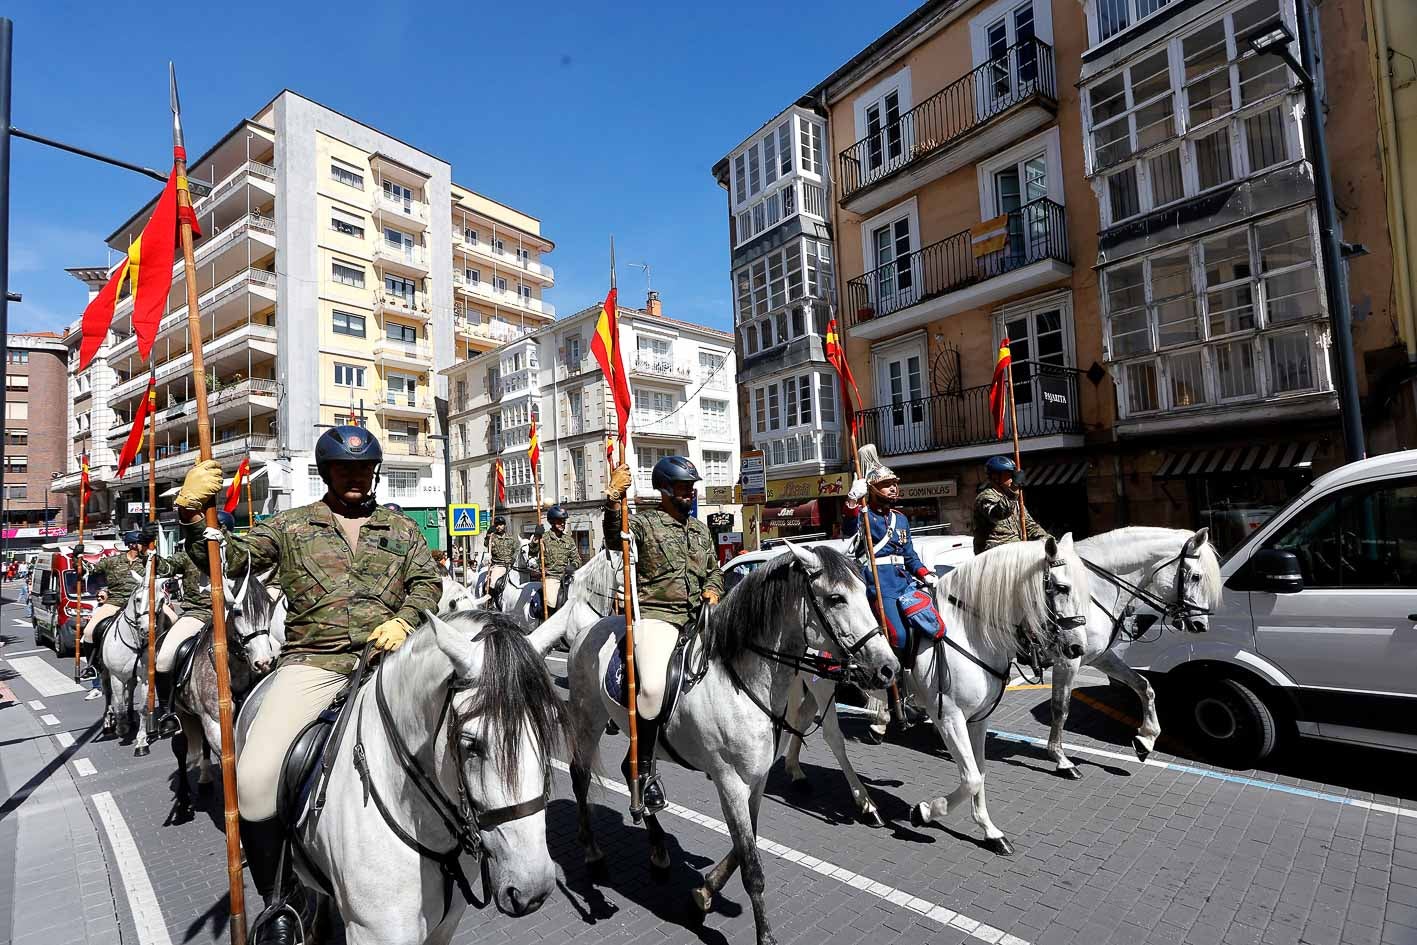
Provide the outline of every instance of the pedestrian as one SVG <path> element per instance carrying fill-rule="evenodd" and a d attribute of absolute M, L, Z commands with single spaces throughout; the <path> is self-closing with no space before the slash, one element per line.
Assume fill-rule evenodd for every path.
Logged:
<path fill-rule="evenodd" d="M 424 611 L 437 611 L 442 584 L 419 526 L 408 517 L 378 505 L 374 493 L 375 478 L 383 456 L 378 440 L 362 427 L 345 425 L 327 429 L 316 442 L 316 467 L 328 490 L 318 502 L 264 519 L 244 536 L 228 536 L 225 545 L 225 568 L 240 573 L 249 565 L 258 573 L 274 569 L 288 602 L 285 645 L 248 732 L 237 766 L 237 787 L 244 844 L 253 882 L 268 904 L 277 894 L 277 870 L 284 828 L 276 816 L 276 795 L 282 763 L 294 738 L 344 691 L 367 643 L 376 655 L 396 650 L 419 623 Z M 201 512 L 222 488 L 221 464 L 207 459 L 189 470 L 176 500 L 190 553 L 200 568 L 208 567 Z M 269 941 L 281 945 L 294 942 L 297 931 L 291 917 L 285 913 L 268 926 Z"/>
<path fill-rule="evenodd" d="M 636 702 L 639 793 L 644 809 L 630 811 L 636 821 L 646 812 L 655 813 L 667 806 L 667 798 L 653 766 L 660 723 L 658 714 L 670 657 L 681 633 L 698 620 L 705 605 L 717 604 L 723 593 L 724 583 L 712 537 L 704 523 L 689 516 L 695 500 L 695 484 L 702 480 L 692 462 L 684 456 L 669 456 L 658 461 L 652 471 L 652 487 L 660 493 L 659 507 L 632 515 L 628 528 L 636 570 L 640 620 L 635 623 L 635 662 L 639 688 Z M 629 468 L 622 465 L 612 470 L 603 519 L 603 536 L 608 548 L 620 548 L 622 541 L 621 501 L 633 478 Z M 621 768 L 628 781 L 630 757 L 628 751 Z"/>
<path fill-rule="evenodd" d="M 539 560 L 538 564 L 544 564 L 545 573 L 541 577 L 548 618 L 560 605 L 565 578 L 579 568 L 584 563 L 576 539 L 566 531 L 568 516 L 564 508 L 558 504 L 549 509 L 546 516 L 551 532 L 542 536 L 542 551 L 545 560 Z"/>
<path fill-rule="evenodd" d="M 440 549 L 435 549 L 431 551 L 431 555 L 435 568 L 440 576 L 446 576 L 450 574 L 448 559 L 446 552 Z"/>
<path fill-rule="evenodd" d="M 985 463 L 987 482 L 979 486 L 974 504 L 973 519 L 973 548 L 975 554 L 981 554 L 988 549 L 1007 542 L 1030 540 L 1045 540 L 1052 536 L 1023 509 L 1023 528 L 1020 527 L 1020 500 L 1015 483 L 1017 468 L 1013 460 L 1006 456 L 994 456 Z"/>
<path fill-rule="evenodd" d="M 31 587 L 31 576 L 27 573 L 23 579 L 20 592 L 19 603 L 23 605 L 28 603 L 30 597 Z"/>

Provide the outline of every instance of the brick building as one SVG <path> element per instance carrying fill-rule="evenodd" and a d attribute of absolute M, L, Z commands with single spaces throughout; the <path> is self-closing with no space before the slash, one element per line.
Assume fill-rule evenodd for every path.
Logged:
<path fill-rule="evenodd" d="M 66 368 L 67 350 L 60 335 L 50 332 L 9 335 L 5 372 L 4 473 L 3 511 L 0 515 L 5 553 L 37 547 L 46 540 L 48 530 L 61 535 L 65 532 L 62 497 L 51 491 L 53 477 L 65 470 L 67 429 L 64 405 L 68 399 Z"/>

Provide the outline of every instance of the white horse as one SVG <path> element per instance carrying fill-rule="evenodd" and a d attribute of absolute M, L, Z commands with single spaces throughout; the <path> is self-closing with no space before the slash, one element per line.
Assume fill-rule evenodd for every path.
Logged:
<path fill-rule="evenodd" d="M 790 548 L 792 552 L 762 566 L 736 586 L 711 613 L 707 637 L 692 648 L 687 659 L 703 675 L 681 695 L 660 736 L 668 754 L 707 774 L 716 788 L 734 848 L 708 875 L 693 896 L 704 912 L 711 908 L 714 896 L 741 863 L 744 884 L 752 903 L 759 945 L 774 942 L 764 902 L 764 876 L 756 844 L 757 816 L 768 773 L 777 753 L 775 739 L 797 663 L 810 646 L 831 648 L 849 662 L 844 675 L 869 688 L 881 688 L 894 680 L 899 667 L 870 608 L 860 576 L 851 562 L 835 550 Z M 579 760 L 571 764 L 579 816 L 579 839 L 592 870 L 605 859 L 591 830 L 587 798 L 595 749 L 608 719 L 614 719 L 622 731 L 628 730 L 628 713 L 605 693 L 603 681 L 622 618 L 588 609 L 566 607 L 547 622 L 554 627 L 536 639 L 543 648 L 555 643 L 558 628 L 571 635 L 569 705 Z M 669 867 L 665 833 L 654 813 L 645 813 L 654 868 Z"/>
<path fill-rule="evenodd" d="M 979 555 L 948 575 L 936 588 L 936 601 L 948 632 L 943 642 L 922 641 L 916 646 L 913 665 L 906 674 L 910 687 L 945 741 L 960 771 L 960 786 L 950 795 L 919 802 L 911 811 L 911 824 L 939 823 L 963 802 L 970 801 L 975 822 L 985 833 L 985 847 L 1000 855 L 1013 855 L 1013 846 L 991 819 L 986 807 L 983 768 L 987 722 L 1008 684 L 1010 667 L 1023 645 L 1037 648 L 1049 657 L 1079 658 L 1084 650 L 1084 627 L 1090 601 L 1087 571 L 1069 535 L 1062 539 L 1004 544 Z"/>
<path fill-rule="evenodd" d="M 487 587 L 483 607 L 490 607 L 515 618 L 528 630 L 542 623 L 541 595 L 542 587 L 540 580 L 530 580 L 531 569 L 526 556 L 526 547 L 521 544 L 514 562 L 505 574 L 499 608 L 492 603 L 491 587 Z"/>
<path fill-rule="evenodd" d="M 1142 703 L 1142 720 L 1132 745 L 1142 761 L 1153 751 L 1160 729 L 1153 687 L 1111 649 L 1129 621 L 1128 606 L 1137 602 L 1157 611 L 1162 622 L 1194 633 L 1207 629 L 1207 616 L 1220 601 L 1223 588 L 1217 552 L 1208 541 L 1208 529 L 1191 531 L 1146 527 L 1125 527 L 1077 542 L 1076 549 L 1094 576 L 1083 656 L 1073 659 L 1059 659 L 1053 663 L 1051 708 L 1052 714 L 1048 751 L 1060 774 L 1077 780 L 1083 774 L 1063 751 L 1063 736 L 1074 684 L 1080 665 L 1091 665 L 1135 692 Z M 1156 616 L 1145 614 L 1130 618 L 1139 621 L 1156 620 Z"/>
<path fill-rule="evenodd" d="M 149 575 L 156 559 L 150 555 L 139 586 L 129 598 L 124 608 L 110 620 L 104 629 L 100 648 L 101 684 L 105 699 L 103 722 L 103 734 L 117 733 L 120 739 L 125 739 L 136 730 L 134 753 L 140 757 L 149 753 L 147 728 L 134 715 L 134 700 L 140 706 L 145 705 L 148 693 L 147 658 L 149 598 Z M 159 590 L 157 627 L 160 634 L 166 623 L 162 594 Z"/>
<path fill-rule="evenodd" d="M 446 945 L 461 921 L 480 865 L 486 894 L 506 915 L 521 916 L 536 911 L 555 886 L 555 866 L 548 851 L 545 826 L 550 753 L 564 741 L 565 711 L 542 659 L 530 646 L 519 626 L 499 615 L 478 611 L 428 616 L 419 630 L 371 673 L 372 680 L 351 697 L 349 724 L 330 767 L 324 810 L 314 815 L 307 805 L 291 835 L 296 873 L 307 888 L 332 897 L 350 945 Z M 238 755 L 265 687 L 258 687 L 243 710 L 236 733 Z"/>
<path fill-rule="evenodd" d="M 442 578 L 442 594 L 439 606 L 439 613 L 449 613 L 477 609 L 479 602 L 474 592 L 467 587 L 445 574 Z"/>

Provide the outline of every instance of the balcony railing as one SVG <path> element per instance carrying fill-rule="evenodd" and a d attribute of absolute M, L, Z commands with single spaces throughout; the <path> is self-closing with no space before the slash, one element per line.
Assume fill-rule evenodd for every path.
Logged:
<path fill-rule="evenodd" d="M 382 211 L 400 216 L 406 219 L 427 223 L 429 219 L 429 208 L 428 204 L 416 200 L 405 201 L 400 197 L 387 193 L 381 188 L 375 188 L 375 199 L 376 207 Z"/>
<path fill-rule="evenodd" d="M 259 233 L 274 239 L 277 227 L 274 218 L 252 211 L 217 233 L 208 233 L 194 253 L 194 265 L 199 266 L 207 263 L 241 239 L 254 233 Z M 116 316 L 128 314 L 132 308 L 133 296 L 130 292 L 115 304 Z M 173 266 L 172 276 L 174 280 L 181 274 L 184 263 L 180 258 Z M 109 269 L 110 275 L 117 268 L 116 264 Z"/>
<path fill-rule="evenodd" d="M 423 320 L 427 320 L 431 315 L 431 307 L 426 293 L 415 293 L 408 295 L 377 291 L 375 308 L 381 313 L 386 312 Z"/>
<path fill-rule="evenodd" d="M 271 182 L 275 182 L 276 170 L 271 166 L 257 161 L 246 161 L 221 182 L 217 184 L 209 194 L 195 203 L 193 209 L 199 217 L 209 209 L 214 206 L 228 194 L 237 189 L 246 182 L 247 177 L 253 177 Z"/>
<path fill-rule="evenodd" d="M 640 355 L 635 357 L 630 368 L 633 373 L 665 378 L 686 382 L 692 379 L 694 372 L 689 366 L 678 362 L 671 358 L 666 358 Z"/>
<path fill-rule="evenodd" d="M 243 402 L 252 397 L 275 397 L 278 393 L 277 380 L 263 378 L 251 378 L 239 381 L 218 382 L 219 386 L 207 394 L 208 409 L 213 410 L 234 402 Z M 157 420 L 159 424 L 196 416 L 196 399 L 193 397 L 161 407 L 157 410 Z M 110 440 L 120 440 L 128 435 L 132 418 L 115 415 L 115 422 L 108 435 Z"/>
<path fill-rule="evenodd" d="M 839 154 L 840 178 L 843 200 L 918 161 L 922 161 L 947 148 L 978 127 L 1013 106 L 1036 96 L 1056 102 L 1056 77 L 1052 47 L 1038 39 L 1028 39 L 1009 48 L 1001 56 L 977 67 L 895 120 L 863 138 Z"/>
<path fill-rule="evenodd" d="M 455 231 L 453 237 L 454 243 L 465 251 L 492 261 L 495 265 L 528 272 L 554 282 L 554 269 L 550 266 L 531 259 L 522 257 L 505 249 L 497 249 L 494 245 L 480 240 L 474 241 L 467 240 L 466 235 Z"/>
<path fill-rule="evenodd" d="M 272 451 L 278 446 L 275 436 L 250 434 L 231 437 L 214 443 L 212 447 L 212 458 L 219 459 L 248 455 L 257 452 Z M 160 447 L 156 465 L 158 471 L 195 463 L 200 457 L 200 449 L 185 442 L 174 446 Z M 141 479 L 147 475 L 146 456 L 140 456 L 122 477 L 122 481 Z"/>
<path fill-rule="evenodd" d="M 599 364 L 592 355 L 586 354 L 579 358 L 560 357 L 556 361 L 556 375 L 558 380 L 568 378 L 589 371 L 598 370 Z"/>
<path fill-rule="evenodd" d="M 899 455 L 999 443 L 989 402 L 990 384 L 858 411 L 861 441 L 876 443 L 883 455 Z M 1079 415 L 1077 370 L 1055 365 L 1028 361 L 1013 363 L 1013 377 L 1019 438 L 1028 438 L 1064 434 L 1081 434 L 1083 430 Z M 1011 431 L 1006 419 L 1005 437 Z"/>
<path fill-rule="evenodd" d="M 683 414 L 673 416 L 659 417 L 635 415 L 632 422 L 631 431 L 633 435 L 685 438 L 691 435 L 687 419 Z"/>
<path fill-rule="evenodd" d="M 382 388 L 377 391 L 375 405 L 377 410 L 395 410 L 425 412 L 431 412 L 433 408 L 432 398 L 427 393 L 421 393 L 411 396 L 405 391 L 394 389 Z"/>
<path fill-rule="evenodd" d="M 385 337 L 379 339 L 375 342 L 373 350 L 376 357 L 392 357 L 407 361 L 422 363 L 431 363 L 433 359 L 433 350 L 431 342 L 422 340 L 412 341 L 403 341 Z"/>
<path fill-rule="evenodd" d="M 278 284 L 278 274 L 264 270 L 247 269 L 208 291 L 199 297 L 199 313 L 207 314 L 209 309 L 234 295 L 245 291 L 249 288 L 258 287 L 274 290 Z M 185 334 L 187 319 L 187 305 L 181 307 L 162 318 L 156 338 L 160 339 L 169 332 L 180 327 Z M 135 353 L 137 346 L 136 334 L 130 332 L 110 348 L 108 358 L 115 360 Z"/>
<path fill-rule="evenodd" d="M 534 297 L 524 296 L 509 289 L 502 289 L 489 282 L 481 280 L 473 281 L 467 280 L 463 274 L 455 272 L 453 279 L 454 285 L 471 294 L 500 305 L 513 307 L 554 318 L 557 310 L 553 304 Z"/>
<path fill-rule="evenodd" d="M 1045 197 L 1009 213 L 1001 232 L 1005 237 L 1003 248 L 977 256 L 974 234 L 967 229 L 884 265 L 848 282 L 845 318 L 848 327 L 873 318 L 881 318 L 920 303 L 956 291 L 1037 262 L 1049 259 L 1070 263 L 1064 208 Z"/>
<path fill-rule="evenodd" d="M 570 436 L 601 431 L 606 429 L 605 415 L 603 411 L 595 411 L 585 415 L 569 415 L 564 420 L 564 431 L 563 435 Z"/>
<path fill-rule="evenodd" d="M 264 341 L 274 344 L 276 340 L 276 327 L 250 323 L 242 325 L 204 342 L 204 357 L 210 360 L 234 347 L 244 347 L 255 341 Z M 137 372 L 133 377 L 113 387 L 110 392 L 110 402 L 114 402 L 140 392 L 145 388 L 148 376 L 146 372 Z M 159 383 L 178 373 L 191 373 L 191 352 L 186 353 L 157 366 L 156 377 Z"/>
<path fill-rule="evenodd" d="M 460 314 L 455 319 L 455 329 L 458 334 L 500 343 L 511 342 L 529 333 L 530 329 L 499 320 L 485 321 L 476 321 Z"/>
<path fill-rule="evenodd" d="M 434 445 L 422 438 L 398 438 L 386 436 L 382 444 L 384 452 L 390 455 L 432 458 L 435 454 Z"/>
<path fill-rule="evenodd" d="M 390 261 L 421 270 L 426 271 L 428 267 L 428 255 L 425 249 L 419 246 L 411 246 L 400 243 L 394 243 L 387 239 L 380 238 L 375 241 L 374 254 L 375 259 L 379 261 Z"/>

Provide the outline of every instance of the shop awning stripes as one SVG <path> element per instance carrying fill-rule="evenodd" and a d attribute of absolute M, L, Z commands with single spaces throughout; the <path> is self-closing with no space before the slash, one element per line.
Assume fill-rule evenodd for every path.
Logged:
<path fill-rule="evenodd" d="M 1054 486 L 1065 486 L 1079 484 L 1085 477 L 1090 464 L 1086 459 L 1074 462 L 1052 463 L 1033 466 L 1026 465 L 1019 477 L 1021 486 L 1032 488 Z"/>
<path fill-rule="evenodd" d="M 1168 455 L 1153 475 L 1153 479 L 1175 479 L 1208 475 L 1239 474 L 1261 472 L 1280 472 L 1311 467 L 1319 445 L 1316 441 L 1296 441 L 1296 442 L 1177 452 Z"/>

